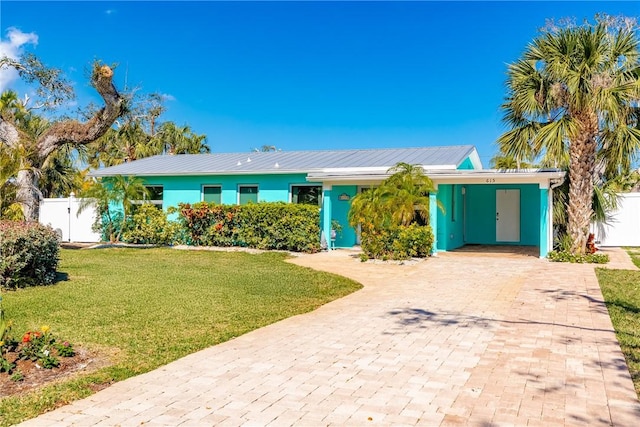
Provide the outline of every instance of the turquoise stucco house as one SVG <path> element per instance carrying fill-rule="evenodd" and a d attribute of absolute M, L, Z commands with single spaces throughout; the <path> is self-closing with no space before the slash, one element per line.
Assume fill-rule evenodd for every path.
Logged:
<path fill-rule="evenodd" d="M 141 177 L 151 191 L 153 202 L 165 208 L 183 203 L 206 201 L 227 204 L 276 201 L 319 204 L 322 231 L 329 237 L 332 220 L 340 221 L 344 231 L 336 240 L 336 247 L 351 247 L 359 243 L 358 230 L 348 226 L 347 219 L 351 199 L 364 189 L 376 186 L 389 176 L 387 170 L 399 162 L 422 165 L 438 190 L 430 195 L 430 223 L 434 231 L 435 251 L 449 251 L 468 244 L 538 246 L 540 257 L 545 256 L 552 248 L 552 190 L 564 180 L 564 171 L 544 169 L 509 171 L 483 169 L 476 148 L 470 145 L 455 146 L 353 150 L 229 153 L 184 155 L 159 155 L 95 171 L 90 175 L 97 177 L 120 175 Z M 438 200 L 444 206 L 444 212 L 436 208 Z"/>

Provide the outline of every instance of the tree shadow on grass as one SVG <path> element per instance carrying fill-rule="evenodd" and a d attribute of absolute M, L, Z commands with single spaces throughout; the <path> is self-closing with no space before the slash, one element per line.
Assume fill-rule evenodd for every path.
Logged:
<path fill-rule="evenodd" d="M 69 277 L 68 273 L 65 272 L 61 272 L 57 271 L 56 274 L 56 278 L 53 284 L 56 284 L 60 282 L 65 282 L 70 280 Z"/>

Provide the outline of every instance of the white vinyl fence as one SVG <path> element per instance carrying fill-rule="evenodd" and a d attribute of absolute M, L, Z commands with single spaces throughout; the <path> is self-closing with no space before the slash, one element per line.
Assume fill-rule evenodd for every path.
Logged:
<path fill-rule="evenodd" d="M 640 193 L 625 193 L 620 195 L 618 202 L 618 210 L 612 214 L 608 224 L 594 224 L 592 227 L 596 240 L 600 246 L 640 246 Z"/>
<path fill-rule="evenodd" d="M 80 204 L 83 199 L 76 199 L 72 193 L 70 198 L 47 198 L 42 201 L 40 205 L 39 223 L 49 225 L 59 233 L 63 242 L 99 242 L 101 239 L 100 234 L 92 231 L 92 226 L 95 221 L 96 215 L 96 210 L 94 206 L 88 206 L 80 213 L 78 213 Z"/>

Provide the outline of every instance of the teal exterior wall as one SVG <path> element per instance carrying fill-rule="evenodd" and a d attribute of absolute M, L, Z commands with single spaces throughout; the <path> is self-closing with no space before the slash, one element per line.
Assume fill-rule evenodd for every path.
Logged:
<path fill-rule="evenodd" d="M 462 191 L 463 186 L 456 184 L 442 184 L 438 186 L 437 199 L 442 208 L 437 208 L 437 216 L 436 249 L 440 251 L 452 250 L 460 247 L 465 244 L 464 237 L 464 203 Z"/>
<path fill-rule="evenodd" d="M 520 241 L 509 243 L 500 242 L 501 245 L 515 245 L 538 246 L 540 241 L 541 220 L 546 222 L 546 218 L 541 217 L 540 193 L 538 184 L 508 184 L 502 185 L 483 184 L 479 185 L 466 185 L 466 206 L 464 240 L 466 244 L 496 244 L 496 189 L 520 189 Z"/>
<path fill-rule="evenodd" d="M 456 168 L 459 170 L 466 170 L 475 169 L 475 168 L 470 158 L 468 157 Z"/>
<path fill-rule="evenodd" d="M 163 205 L 165 209 L 170 206 L 176 206 L 180 203 L 194 203 L 202 201 L 202 185 L 221 185 L 221 198 L 223 204 L 236 204 L 238 200 L 238 185 L 258 185 L 258 200 L 261 202 L 290 201 L 290 185 L 314 185 L 306 181 L 306 174 L 279 174 L 277 175 L 245 175 L 223 176 L 170 176 L 142 177 L 147 185 L 160 185 L 164 186 Z"/>

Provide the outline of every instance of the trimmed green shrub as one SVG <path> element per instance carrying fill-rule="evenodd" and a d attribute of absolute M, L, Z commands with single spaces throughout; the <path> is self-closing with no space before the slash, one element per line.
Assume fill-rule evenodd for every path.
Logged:
<path fill-rule="evenodd" d="M 271 249 L 313 253 L 320 250 L 319 210 L 315 206 L 299 204 L 289 204 L 281 202 L 251 204 L 239 206 L 235 205 L 223 205 L 201 202 L 193 205 L 183 203 L 179 207 L 181 222 L 186 231 L 186 243 L 192 245 L 237 246 L 265 249 Z"/>
<path fill-rule="evenodd" d="M 177 242 L 179 238 L 180 224 L 176 222 L 168 220 L 167 215 L 163 210 L 159 209 L 153 204 L 146 203 L 137 207 L 131 219 L 128 223 L 128 229 L 123 233 L 122 240 L 129 243 L 146 244 L 171 245 Z"/>
<path fill-rule="evenodd" d="M 59 243 L 55 232 L 52 228 L 33 222 L 0 221 L 0 288 L 13 289 L 22 287 L 40 285 L 47 285 L 55 282 L 58 262 Z"/>
<path fill-rule="evenodd" d="M 316 252 L 320 250 L 319 210 L 316 206 L 301 204 L 289 204 L 281 202 L 264 203 L 241 205 L 237 215 L 238 229 L 238 241 L 242 245 L 254 248 L 264 249 L 289 250 L 299 252 Z"/>
<path fill-rule="evenodd" d="M 554 262 L 584 263 L 588 263 L 603 264 L 608 263 L 610 259 L 608 254 L 597 253 L 589 254 L 577 255 L 567 251 L 552 251 L 547 254 L 548 259 Z"/>
<path fill-rule="evenodd" d="M 417 257 L 427 257 L 431 252 L 433 244 L 433 233 L 430 226 L 422 226 L 414 223 L 408 226 L 399 226 L 380 230 L 376 229 L 363 230 L 361 237 L 361 246 L 365 257 L 385 260 L 388 259 L 399 260 Z"/>

